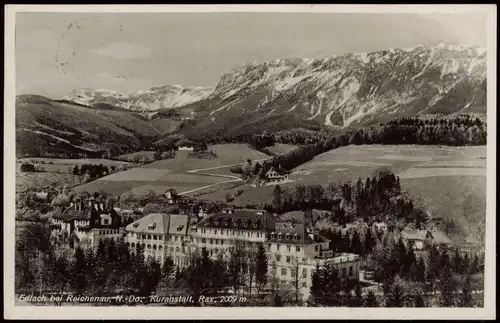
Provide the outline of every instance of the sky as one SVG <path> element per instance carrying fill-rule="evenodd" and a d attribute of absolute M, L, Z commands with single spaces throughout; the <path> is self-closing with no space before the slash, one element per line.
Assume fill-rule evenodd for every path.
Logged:
<path fill-rule="evenodd" d="M 221 76 L 236 67 L 251 62 L 263 62 L 281 58 L 317 58 L 353 52 L 367 52 L 392 48 L 408 48 L 420 45 L 435 45 L 442 42 L 486 46 L 486 17 L 481 14 L 370 14 L 322 13 L 100 13 L 16 13 L 16 94 L 37 94 L 56 99 L 61 98 L 77 88 L 108 89 L 128 93 L 168 84 L 215 87 Z"/>

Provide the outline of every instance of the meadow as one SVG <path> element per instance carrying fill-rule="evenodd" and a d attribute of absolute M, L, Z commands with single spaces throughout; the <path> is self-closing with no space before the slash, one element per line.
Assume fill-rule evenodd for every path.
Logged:
<path fill-rule="evenodd" d="M 43 187 L 51 186 L 61 188 L 65 186 L 72 187 L 78 185 L 82 182 L 83 177 L 71 174 L 42 172 L 26 173 L 16 172 L 16 191 L 20 192 L 24 192 L 30 189 L 35 189 L 37 190 Z"/>
<path fill-rule="evenodd" d="M 245 144 L 225 144 L 211 146 L 208 148 L 218 156 L 212 159 L 190 158 L 188 156 L 190 152 L 186 151 L 178 151 L 175 158 L 160 160 L 122 172 L 109 175 L 92 182 L 76 187 L 75 191 L 79 192 L 81 191 L 94 192 L 103 191 L 115 195 L 119 195 L 126 192 L 132 192 L 133 194 L 140 195 L 146 194 L 152 190 L 157 194 L 163 194 L 167 189 L 172 188 L 176 189 L 179 193 L 188 192 L 199 188 L 214 187 L 219 183 L 227 182 L 230 178 L 211 176 L 187 172 L 199 170 L 201 174 L 204 169 L 217 167 L 224 168 L 234 165 L 244 163 L 248 159 L 255 161 L 260 159 L 269 158 L 269 156 L 250 148 Z M 230 171 L 222 171 L 222 175 L 230 175 Z M 212 173 L 212 170 L 206 172 Z"/>
<path fill-rule="evenodd" d="M 486 159 L 480 158 L 486 156 L 486 146 L 470 147 L 453 147 L 398 145 L 362 145 L 342 147 L 316 156 L 313 160 L 294 169 L 289 178 L 295 182 L 279 185 L 283 187 L 293 187 L 298 184 L 310 185 L 315 184 L 327 185 L 331 183 L 353 182 L 376 174 L 383 169 L 390 170 L 400 177 L 402 188 L 408 192 L 418 205 L 422 205 L 434 216 L 453 219 L 458 225 L 460 230 L 464 230 L 474 240 L 481 240 L 484 232 L 486 206 Z M 238 189 L 244 189 L 243 193 L 235 198 L 230 204 L 242 206 L 272 202 L 274 186 L 255 187 L 245 184 L 233 189 L 212 192 L 197 197 L 202 199 L 223 201 L 227 193 L 234 195 Z"/>

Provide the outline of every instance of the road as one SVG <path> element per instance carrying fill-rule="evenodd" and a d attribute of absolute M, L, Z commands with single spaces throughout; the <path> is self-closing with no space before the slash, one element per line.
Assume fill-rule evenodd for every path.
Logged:
<path fill-rule="evenodd" d="M 183 195 L 192 193 L 201 190 L 205 189 L 219 185 L 234 182 L 244 181 L 240 177 L 231 175 L 215 174 L 211 173 L 207 173 L 206 171 L 237 166 L 246 164 L 244 162 L 240 163 L 227 165 L 223 165 L 214 167 L 196 169 L 185 172 L 189 174 L 194 174 L 206 176 L 225 178 L 230 178 L 230 180 L 208 185 L 179 193 L 179 195 Z M 255 160 L 252 162 L 259 162 L 271 159 L 274 157 L 262 158 L 264 159 Z"/>

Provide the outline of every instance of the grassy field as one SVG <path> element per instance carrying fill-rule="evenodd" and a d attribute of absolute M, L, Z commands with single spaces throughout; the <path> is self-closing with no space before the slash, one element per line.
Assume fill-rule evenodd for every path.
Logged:
<path fill-rule="evenodd" d="M 288 153 L 298 148 L 299 147 L 295 145 L 283 144 L 276 144 L 270 147 L 266 147 L 266 149 L 270 152 L 275 155 L 283 155 Z"/>
<path fill-rule="evenodd" d="M 22 163 L 42 164 L 59 165 L 71 165 L 71 166 L 87 164 L 98 165 L 102 164 L 102 165 L 110 167 L 110 166 L 114 166 L 119 167 L 117 166 L 131 165 L 131 163 L 122 161 L 118 161 L 105 159 L 68 159 L 46 158 L 24 158 L 19 160 Z"/>
<path fill-rule="evenodd" d="M 289 177 L 296 182 L 280 185 L 284 187 L 293 187 L 298 184 L 319 184 L 326 185 L 332 182 L 336 183 L 354 181 L 360 177 L 364 179 L 375 174 L 382 169 L 388 169 L 400 176 L 402 187 L 413 197 L 417 203 L 422 205 L 434 215 L 446 218 L 452 218 L 464 229 L 466 234 L 475 239 L 479 239 L 484 231 L 486 196 L 486 159 L 479 159 L 486 156 L 486 147 L 393 146 L 374 146 L 347 146 L 319 155 L 311 161 L 296 168 Z M 197 197 L 209 200 L 224 200 L 226 193 L 235 194 L 238 189 L 244 189 L 243 193 L 235 198 L 232 204 L 241 205 L 264 203 L 272 203 L 272 196 L 273 186 L 253 188 L 246 184 L 237 188 L 213 192 Z"/>
<path fill-rule="evenodd" d="M 117 159 L 118 159 L 125 162 L 138 162 L 144 159 L 148 161 L 153 160 L 155 152 L 153 151 L 141 151 L 133 153 L 118 156 Z"/>
<path fill-rule="evenodd" d="M 189 171 L 243 163 L 248 159 L 257 160 L 270 157 L 262 153 L 254 150 L 243 144 L 229 144 L 225 145 L 215 145 L 208 148 L 216 153 L 217 158 L 210 159 L 188 158 L 189 151 L 178 151 L 175 158 L 156 161 L 152 163 L 126 171 L 110 175 L 89 183 L 76 187 L 76 191 L 84 191 L 93 192 L 102 190 L 109 193 L 116 195 L 129 191 L 139 195 L 145 194 L 151 190 L 158 194 L 162 194 L 169 188 L 174 188 L 180 193 L 197 189 L 228 181 L 230 179 L 226 178 L 192 173 L 186 173 Z M 227 173 L 223 173 L 230 174 L 228 169 Z"/>
<path fill-rule="evenodd" d="M 70 174 L 38 172 L 36 173 L 24 173 L 16 172 L 16 191 L 23 192 L 29 189 L 39 189 L 45 186 L 52 186 L 61 187 L 61 188 L 65 185 L 72 187 L 81 183 L 82 177 L 76 175 Z"/>

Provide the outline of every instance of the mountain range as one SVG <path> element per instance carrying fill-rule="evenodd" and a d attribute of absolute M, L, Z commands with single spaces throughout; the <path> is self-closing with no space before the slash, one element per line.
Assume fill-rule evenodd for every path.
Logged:
<path fill-rule="evenodd" d="M 18 132 L 18 154 L 32 154 L 23 147 L 37 142 L 44 149 L 52 150 L 69 145 L 88 150 L 95 150 L 112 147 L 139 147 L 144 140 L 152 142 L 176 134 L 192 138 L 205 138 L 209 136 L 231 136 L 299 128 L 314 129 L 323 128 L 341 130 L 369 125 L 401 117 L 429 114 L 486 113 L 486 51 L 483 47 L 442 44 L 435 46 L 420 46 L 409 49 L 391 49 L 369 53 L 349 54 L 320 59 L 282 59 L 261 63 L 250 63 L 236 68 L 223 75 L 215 89 L 169 85 L 129 94 L 124 94 L 108 90 L 78 89 L 57 101 L 34 95 L 18 96 L 16 104 L 16 124 Z"/>

